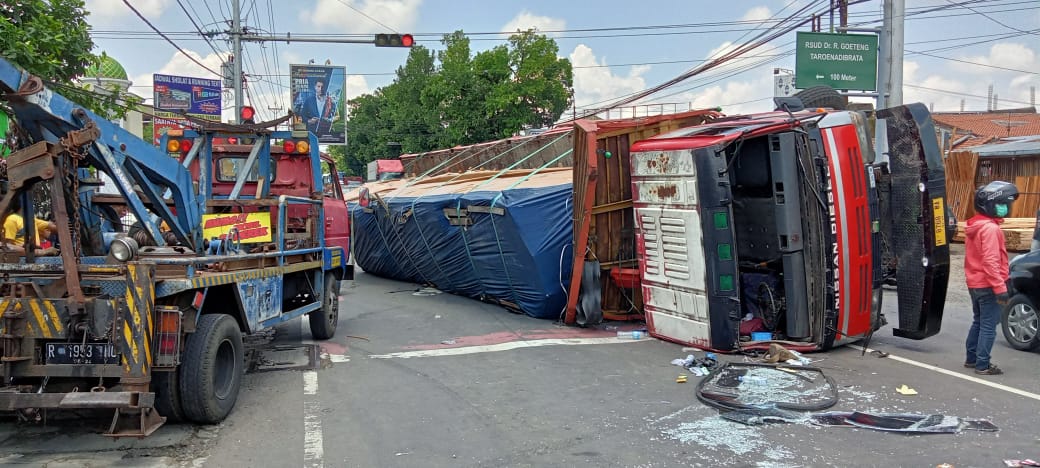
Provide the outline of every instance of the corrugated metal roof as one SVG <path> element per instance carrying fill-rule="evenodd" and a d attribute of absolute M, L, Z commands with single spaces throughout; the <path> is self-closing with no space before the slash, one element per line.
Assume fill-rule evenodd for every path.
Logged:
<path fill-rule="evenodd" d="M 933 113 L 933 120 L 937 125 L 954 131 L 957 136 L 971 134 L 971 138 L 957 145 L 954 149 L 964 149 L 990 143 L 990 139 L 1023 136 L 1029 136 L 1040 135 L 1040 114 L 1020 112 L 1003 112 L 999 111 L 968 113 Z"/>
<path fill-rule="evenodd" d="M 1026 156 L 1040 156 L 1040 136 L 1031 136 L 1027 137 L 1009 138 L 1001 139 L 999 143 L 994 143 L 978 146 L 970 149 L 981 157 L 1003 157 Z"/>

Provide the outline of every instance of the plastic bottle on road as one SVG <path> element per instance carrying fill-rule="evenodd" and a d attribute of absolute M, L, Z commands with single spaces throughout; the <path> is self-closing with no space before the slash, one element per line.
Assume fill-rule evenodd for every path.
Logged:
<path fill-rule="evenodd" d="M 637 330 L 631 331 L 617 331 L 617 338 L 622 339 L 640 340 L 648 337 L 647 331 Z"/>

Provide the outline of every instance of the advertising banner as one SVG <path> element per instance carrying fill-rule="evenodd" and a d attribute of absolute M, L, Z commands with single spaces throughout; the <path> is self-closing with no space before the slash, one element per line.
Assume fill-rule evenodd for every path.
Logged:
<path fill-rule="evenodd" d="M 238 235 L 232 235 L 232 240 L 244 243 L 267 242 L 272 241 L 271 222 L 271 213 L 242 213 L 240 214 L 203 214 L 203 237 L 207 239 L 225 239 L 232 230 L 236 231 Z"/>
<path fill-rule="evenodd" d="M 293 127 L 297 129 L 305 128 L 316 135 L 320 144 L 341 145 L 346 143 L 345 123 L 344 118 L 346 97 L 345 88 L 346 80 L 345 67 L 313 64 L 299 65 L 290 65 L 291 90 L 293 105 Z"/>
<path fill-rule="evenodd" d="M 189 77 L 153 74 L 153 90 L 155 117 L 153 121 L 153 134 L 154 144 L 158 144 L 161 137 L 171 128 L 185 129 L 192 126 L 181 114 L 186 114 L 192 117 L 220 122 L 222 109 L 221 102 L 222 85 L 220 80 Z"/>

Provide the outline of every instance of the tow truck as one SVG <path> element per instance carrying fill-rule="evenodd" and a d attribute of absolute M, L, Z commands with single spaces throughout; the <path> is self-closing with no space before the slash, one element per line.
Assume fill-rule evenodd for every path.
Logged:
<path fill-rule="evenodd" d="M 888 321 L 882 312 L 883 284 L 894 282 L 897 290 L 898 322 L 893 335 L 920 341 L 940 331 L 949 274 L 950 258 L 943 163 L 930 113 L 919 102 L 876 112 L 880 138 L 874 139 L 866 114 L 839 109 L 807 108 L 797 99 L 778 103 L 777 111 L 729 117 L 636 142 L 631 148 L 636 234 L 648 328 L 650 335 L 703 349 L 727 352 L 766 348 L 774 342 L 798 351 L 815 351 L 869 338 Z"/>
<path fill-rule="evenodd" d="M 0 96 L 12 112 L 16 149 L 7 159 L 7 178 L 0 204 L 0 218 L 6 219 L 15 204 L 24 220 L 48 216 L 56 225 L 57 256 L 49 256 L 30 240 L 19 246 L 4 244 L 0 259 L 0 411 L 14 411 L 24 420 L 40 420 L 46 409 L 110 409 L 114 411 L 106 436 L 144 438 L 172 419 L 208 424 L 222 422 L 235 406 L 245 368 L 243 337 L 307 315 L 315 339 L 330 339 L 337 329 L 339 282 L 352 279 L 346 206 L 338 180 L 323 184 L 322 172 L 336 173 L 333 161 L 320 157 L 316 137 L 308 132 L 270 130 L 287 119 L 240 125 L 199 122 L 200 128 L 167 134 L 157 148 L 43 85 L 44 81 L 0 59 Z M 119 191 L 117 195 L 98 193 L 99 173 L 106 174 Z M 132 226 L 123 227 L 118 211 L 124 207 L 139 220 Z M 34 239 L 34 223 L 28 221 L 25 239 Z M 49 194 L 49 203 L 32 195 Z"/>

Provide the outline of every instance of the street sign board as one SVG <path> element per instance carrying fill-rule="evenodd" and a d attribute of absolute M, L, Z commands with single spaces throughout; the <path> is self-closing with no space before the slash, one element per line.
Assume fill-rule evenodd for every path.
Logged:
<path fill-rule="evenodd" d="M 876 35 L 798 32 L 796 52 L 796 83 L 799 90 L 818 85 L 825 85 L 841 90 L 876 91 L 877 81 L 878 40 Z"/>

